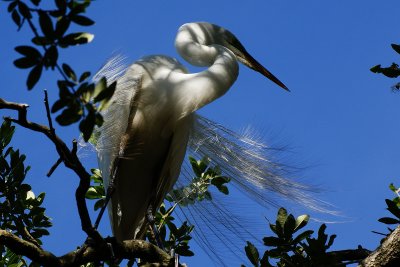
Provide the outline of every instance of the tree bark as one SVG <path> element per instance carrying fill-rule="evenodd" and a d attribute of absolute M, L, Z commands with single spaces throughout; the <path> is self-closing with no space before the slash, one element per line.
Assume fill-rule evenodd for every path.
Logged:
<path fill-rule="evenodd" d="M 360 263 L 359 267 L 399 267 L 400 265 L 400 226 L 398 226 L 384 241 L 379 247 Z"/>

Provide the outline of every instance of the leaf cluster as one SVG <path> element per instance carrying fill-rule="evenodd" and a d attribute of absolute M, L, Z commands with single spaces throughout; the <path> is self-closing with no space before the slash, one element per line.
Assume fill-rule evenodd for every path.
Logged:
<path fill-rule="evenodd" d="M 0 267 L 28 267 L 29 265 L 25 259 L 21 256 L 16 254 L 9 249 L 7 248 L 5 248 L 5 250 L 3 254 L 1 256 L 0 263 Z"/>
<path fill-rule="evenodd" d="M 389 185 L 389 189 L 396 194 L 396 197 L 391 200 L 389 199 L 385 199 L 386 205 L 387 205 L 386 209 L 394 216 L 392 217 L 383 217 L 379 219 L 378 220 L 378 221 L 387 225 L 391 225 L 395 227 L 394 228 L 388 227 L 388 233 L 386 234 L 374 231 L 372 232 L 386 236 L 390 235 L 394 230 L 400 223 L 400 198 L 399 191 L 400 193 L 400 188 L 395 187 L 393 183 Z M 383 239 L 380 241 L 382 242 L 385 240 Z"/>
<path fill-rule="evenodd" d="M 210 190 L 209 190 L 211 186 L 215 188 L 220 192 L 228 196 L 229 192 L 228 187 L 225 185 L 230 182 L 230 178 L 222 175 L 221 169 L 217 166 L 211 166 L 208 158 L 204 158 L 200 160 L 196 160 L 194 157 L 189 157 L 190 164 L 195 175 L 189 185 L 181 188 L 175 189 L 172 192 L 167 198 L 170 201 L 177 201 L 182 206 L 186 206 L 194 204 L 196 201 L 211 200 L 212 196 Z"/>
<path fill-rule="evenodd" d="M 269 267 L 274 266 L 284 267 L 289 266 L 345 266 L 342 262 L 338 261 L 335 257 L 327 252 L 334 242 L 336 235 L 329 236 L 325 233 L 326 225 L 322 224 L 318 231 L 317 237 L 313 239 L 312 234 L 315 232 L 311 230 L 306 230 L 300 233 L 298 231 L 307 225 L 310 217 L 307 215 L 302 215 L 295 218 L 292 214 L 288 214 L 285 208 L 280 208 L 278 212 L 275 224 L 269 223 L 269 226 L 274 235 L 262 238 L 264 245 L 268 247 L 261 258 L 258 250 L 251 242 L 247 242 L 245 249 L 246 255 L 253 266 Z"/>
<path fill-rule="evenodd" d="M 24 182 L 26 176 L 30 168 L 29 166 L 25 166 L 24 162 L 26 157 L 17 150 L 9 146 L 9 144 L 16 128 L 6 121 L 0 126 L 0 228 L 9 231 L 18 236 L 37 245 L 41 244 L 41 238 L 49 233 L 47 229 L 52 226 L 50 219 L 45 213 L 45 208 L 41 206 L 45 197 L 45 192 L 35 196 L 30 185 Z M 0 262 L 13 262 L 14 257 L 2 247 L 2 258 Z"/>
<path fill-rule="evenodd" d="M 99 209 L 105 205 L 105 200 L 106 196 L 105 189 L 102 176 L 101 177 L 101 173 L 99 169 L 91 169 L 92 176 L 90 177 L 92 185 L 91 185 L 86 193 L 85 197 L 90 200 L 97 200 L 94 205 L 94 209 L 95 211 Z"/>
<path fill-rule="evenodd" d="M 396 78 L 400 76 L 400 69 L 398 64 L 397 63 L 393 63 L 388 67 L 382 67 L 381 64 L 379 64 L 371 68 L 370 70 L 375 73 L 382 74 L 387 77 L 392 78 Z M 392 49 L 399 54 L 400 54 L 400 45 L 396 44 L 391 44 Z M 398 91 L 400 90 L 400 83 L 396 83 L 392 88 L 393 90 Z"/>
<path fill-rule="evenodd" d="M 59 56 L 60 50 L 74 46 L 86 44 L 93 40 L 94 35 L 86 32 L 69 32 L 72 25 L 85 26 L 92 26 L 95 22 L 84 14 L 92 1 L 64 0 L 55 0 L 53 9 L 40 9 L 41 0 L 26 1 L 18 0 L 13 0 L 8 2 L 8 10 L 15 24 L 20 28 L 27 24 L 34 34 L 30 45 L 23 45 L 15 47 L 15 51 L 22 56 L 13 62 L 16 67 L 22 69 L 30 69 L 26 82 L 28 90 L 33 89 L 41 77 L 43 69 L 57 70 L 63 78 L 57 81 L 59 93 L 59 98 L 53 105 L 51 111 L 55 113 L 61 111 L 55 119 L 59 124 L 64 126 L 79 122 L 79 128 L 83 135 L 85 141 L 89 140 L 95 126 L 101 127 L 103 120 L 100 112 L 107 107 L 116 87 L 116 83 L 108 84 L 105 78 L 101 79 L 96 85 L 88 79 L 91 75 L 90 71 L 85 71 L 78 75 L 68 63 L 59 63 Z"/>
<path fill-rule="evenodd" d="M 193 256 L 194 254 L 190 249 L 189 242 L 192 238 L 191 233 L 195 227 L 193 225 L 189 225 L 187 221 L 183 222 L 179 227 L 174 223 L 175 218 L 171 215 L 174 209 L 174 205 L 168 209 L 165 208 L 165 204 L 162 204 L 156 214 L 155 218 L 155 222 L 158 229 L 160 233 L 160 237 L 166 250 L 169 252 L 173 250 L 178 254 L 182 256 Z"/>

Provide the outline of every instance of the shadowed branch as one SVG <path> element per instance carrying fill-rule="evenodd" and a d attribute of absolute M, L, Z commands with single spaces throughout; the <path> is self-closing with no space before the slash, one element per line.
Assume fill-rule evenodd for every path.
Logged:
<path fill-rule="evenodd" d="M 39 132 L 47 136 L 47 137 L 54 144 L 62 162 L 64 162 L 65 166 L 75 172 L 80 179 L 80 182 L 75 195 L 77 201 L 78 211 L 81 221 L 82 229 L 86 232 L 88 236 L 99 242 L 103 240 L 100 234 L 93 228 L 86 204 L 85 195 L 90 185 L 90 174 L 85 169 L 76 154 L 77 148 L 76 141 L 73 142 L 73 148 L 71 151 L 68 147 L 56 134 L 54 129 L 43 125 L 28 121 L 27 116 L 27 109 L 28 105 L 19 103 L 9 102 L 0 98 L 0 109 L 9 109 L 18 111 L 18 120 L 10 117 L 5 117 L 4 119 L 36 132 Z M 46 108 L 50 126 L 50 118 L 49 109 Z M 46 104 L 47 99 L 45 99 Z"/>
<path fill-rule="evenodd" d="M 0 230 L 0 245 L 6 246 L 15 253 L 19 255 L 23 255 L 42 266 L 60 267 L 73 266 L 78 266 L 95 261 L 104 261 L 111 260 L 112 256 L 107 246 L 93 246 L 86 244 L 81 247 L 62 256 L 58 257 L 53 254 L 38 247 L 29 242 L 28 242 L 5 230 Z M 120 259 L 131 259 L 140 258 L 144 261 L 150 263 L 146 266 L 158 266 L 162 267 L 173 266 L 173 260 L 168 254 L 157 247 L 147 242 L 140 240 L 134 240 L 124 241 L 121 243 L 116 242 L 114 238 L 107 238 L 106 242 L 111 244 L 114 250 L 114 255 Z"/>

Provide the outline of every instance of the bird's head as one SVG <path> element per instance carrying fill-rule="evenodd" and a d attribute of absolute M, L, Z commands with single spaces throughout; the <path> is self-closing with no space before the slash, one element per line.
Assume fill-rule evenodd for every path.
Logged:
<path fill-rule="evenodd" d="M 196 23 L 190 23 L 183 26 L 191 28 L 192 32 L 191 37 L 196 42 L 203 45 L 210 45 L 214 44 L 223 46 L 231 51 L 235 55 L 239 62 L 252 69 L 260 73 L 278 85 L 285 90 L 289 91 L 289 89 L 277 78 L 248 53 L 246 49 L 236 37 L 236 36 L 226 29 L 211 23 L 203 22 Z"/>

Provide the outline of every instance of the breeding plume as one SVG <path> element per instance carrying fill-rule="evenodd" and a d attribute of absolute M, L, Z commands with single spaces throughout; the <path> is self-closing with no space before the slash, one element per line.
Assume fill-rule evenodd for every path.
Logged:
<path fill-rule="evenodd" d="M 118 240 L 142 238 L 147 224 L 145 217 L 146 211 L 150 205 L 155 209 L 159 207 L 167 193 L 173 188 L 181 172 L 181 166 L 188 148 L 195 153 L 208 156 L 213 164 L 219 164 L 224 172 L 233 179 L 234 185 L 243 190 L 251 197 L 263 204 L 270 202 L 268 195 L 273 192 L 290 199 L 312 205 L 304 191 L 308 188 L 282 177 L 282 168 L 264 156 L 266 147 L 246 136 L 242 136 L 228 130 L 196 114 L 197 110 L 225 94 L 238 77 L 238 62 L 260 73 L 284 89 L 289 89 L 250 55 L 236 37 L 226 29 L 209 23 L 202 22 L 185 24 L 179 28 L 175 43 L 178 53 L 189 63 L 196 66 L 203 66 L 207 69 L 197 73 L 190 73 L 175 59 L 165 56 L 151 56 L 143 58 L 126 68 L 118 69 L 118 59 L 112 59 L 97 75 L 106 76 L 109 82 L 118 81 L 116 91 L 112 99 L 112 104 L 104 114 L 104 124 L 99 130 L 100 136 L 97 143 L 98 159 L 106 186 L 111 176 L 115 175 L 116 187 L 109 206 L 109 213 L 114 234 Z"/>

